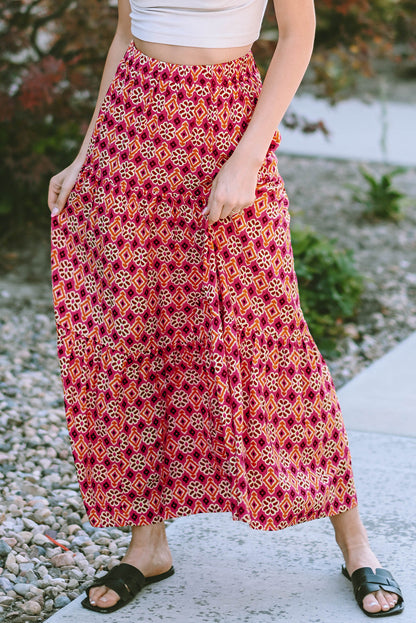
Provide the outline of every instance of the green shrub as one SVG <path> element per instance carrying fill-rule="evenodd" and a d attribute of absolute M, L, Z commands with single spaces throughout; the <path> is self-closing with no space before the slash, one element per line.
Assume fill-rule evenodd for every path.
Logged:
<path fill-rule="evenodd" d="M 355 315 L 363 289 L 363 278 L 354 266 L 352 249 L 342 250 L 336 247 L 336 240 L 330 240 L 320 236 L 309 227 L 300 229 L 294 227 L 291 231 L 292 246 L 295 260 L 295 268 L 299 286 L 301 307 L 313 337 L 324 356 L 331 357 L 337 355 L 336 340 L 343 335 L 343 321 L 351 320 Z"/>
<path fill-rule="evenodd" d="M 394 176 L 404 172 L 405 168 L 399 167 L 382 175 L 380 179 L 375 178 L 365 167 L 360 167 L 360 171 L 368 186 L 367 190 L 357 186 L 350 186 L 354 190 L 353 199 L 366 207 L 362 215 L 369 220 L 388 220 L 397 221 L 401 215 L 401 200 L 406 196 L 397 189 L 393 187 L 392 180 Z"/>

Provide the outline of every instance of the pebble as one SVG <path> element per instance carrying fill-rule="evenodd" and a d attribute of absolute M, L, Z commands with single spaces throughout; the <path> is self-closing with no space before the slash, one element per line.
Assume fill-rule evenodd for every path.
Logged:
<path fill-rule="evenodd" d="M 50 545 L 51 543 L 51 541 L 42 533 L 37 533 L 33 538 L 32 540 L 34 544 L 42 546 L 43 545 Z"/>
<path fill-rule="evenodd" d="M 38 601 L 32 599 L 22 604 L 21 607 L 24 612 L 29 615 L 38 615 L 42 612 L 42 607 Z"/>
<path fill-rule="evenodd" d="M 51 562 L 55 567 L 59 567 L 68 566 L 72 565 L 74 560 L 74 554 L 70 552 L 66 552 L 54 556 L 51 558 Z"/>
<path fill-rule="evenodd" d="M 32 540 L 33 534 L 32 532 L 26 531 L 21 531 L 18 536 L 18 540 L 24 543 L 28 544 Z"/>
<path fill-rule="evenodd" d="M 24 597 L 31 591 L 32 585 L 18 582 L 14 585 L 13 590 L 20 595 Z"/>
<path fill-rule="evenodd" d="M 43 508 L 36 510 L 34 514 L 34 518 L 36 522 L 41 523 L 45 522 L 45 520 L 49 518 L 52 514 L 51 510 L 47 508 Z"/>
<path fill-rule="evenodd" d="M 2 539 L 0 539 L 0 557 L 5 556 L 6 556 L 11 552 L 12 548 Z"/>
<path fill-rule="evenodd" d="M 17 270 L 27 272 L 0 276 L 0 292 L 7 292 L 0 300 L 0 564 L 0 608 L 6 620 L 27 621 L 43 621 L 76 597 L 95 575 L 118 564 L 131 540 L 128 528 L 93 528 L 88 521 L 76 478 L 64 413 L 61 377 L 56 352 L 56 332 L 52 307 L 49 277 L 49 249 L 37 244 L 29 252 L 38 258 L 39 274 L 37 280 L 26 276 L 34 262 L 21 262 Z M 344 189 L 344 182 L 361 183 L 357 164 L 287 156 L 280 154 L 279 168 L 287 184 L 294 214 L 299 225 L 311 225 L 320 233 L 329 237 L 338 236 L 339 246 L 352 247 L 357 268 L 367 277 L 358 317 L 345 323 L 345 335 L 338 343 L 339 355 L 327 360 L 336 385 L 340 387 L 410 334 L 416 327 L 416 211 L 408 210 L 400 224 L 370 224 L 362 220 L 360 210 L 350 200 L 350 193 Z M 403 192 L 416 197 L 416 175 L 413 169 L 403 180 Z M 47 531 L 59 543 L 67 547 L 69 552 L 54 544 L 44 535 Z M 311 187 L 320 189 L 315 198 L 310 192 Z M 375 170 L 383 171 L 382 165 L 375 165 Z"/>
<path fill-rule="evenodd" d="M 16 561 L 16 558 L 13 552 L 10 552 L 7 557 L 6 559 L 5 566 L 10 572 L 17 576 L 19 572 L 19 566 Z"/>
<path fill-rule="evenodd" d="M 75 537 L 74 537 L 72 541 L 71 542 L 71 546 L 81 547 L 81 548 L 92 545 L 92 542 L 89 536 L 85 535 L 80 535 Z"/>
<path fill-rule="evenodd" d="M 44 603 L 44 608 L 45 612 L 50 612 L 53 610 L 54 606 L 54 601 L 51 599 L 47 599 Z"/>
<path fill-rule="evenodd" d="M 3 576 L 0 576 L 0 589 L 6 592 L 13 590 L 13 584 L 8 578 L 4 577 L 4 573 Z"/>
<path fill-rule="evenodd" d="M 0 595 L 0 606 L 8 606 L 14 603 L 14 598 L 10 596 L 6 595 Z"/>
<path fill-rule="evenodd" d="M 47 574 L 48 576 L 48 569 L 43 565 L 42 565 L 37 568 L 37 574 L 40 576 L 38 577 L 44 578 Z"/>
<path fill-rule="evenodd" d="M 61 608 L 69 604 L 71 600 L 65 595 L 61 594 L 56 597 L 54 601 L 54 604 L 56 608 Z"/>
<path fill-rule="evenodd" d="M 76 567 L 74 567 L 70 569 L 67 574 L 69 578 L 75 579 L 79 581 L 77 582 L 81 582 L 82 581 L 84 577 L 84 573 L 79 569 Z"/>

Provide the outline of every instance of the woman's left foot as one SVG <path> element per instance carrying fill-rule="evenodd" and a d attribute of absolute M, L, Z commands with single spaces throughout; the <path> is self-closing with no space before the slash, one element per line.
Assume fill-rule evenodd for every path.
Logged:
<path fill-rule="evenodd" d="M 344 553 L 345 565 L 350 578 L 355 570 L 365 567 L 370 567 L 375 574 L 377 568 L 381 568 L 382 566 L 372 551 L 369 545 L 365 546 L 359 546 L 355 549 L 349 551 L 348 553 Z M 382 611 L 386 613 L 396 605 L 398 601 L 398 594 L 380 590 L 375 593 L 371 593 L 364 597 L 363 602 L 363 609 L 370 613 L 376 613 Z"/>
<path fill-rule="evenodd" d="M 359 514 L 358 507 L 355 507 L 330 518 L 335 531 L 336 540 L 343 554 L 347 571 L 350 577 L 358 568 L 369 567 L 374 571 L 382 566 L 370 547 L 366 531 L 361 521 Z M 373 593 L 370 593 L 364 597 L 362 602 L 363 608 L 367 613 L 374 614 L 379 612 L 388 613 L 397 603 L 399 598 L 395 593 L 389 592 L 381 589 Z"/>

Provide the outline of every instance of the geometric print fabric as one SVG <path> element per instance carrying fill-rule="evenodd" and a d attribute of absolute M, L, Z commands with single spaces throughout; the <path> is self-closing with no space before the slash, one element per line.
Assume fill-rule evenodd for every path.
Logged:
<path fill-rule="evenodd" d="M 68 429 L 81 492 L 90 522 L 94 527 L 144 525 L 200 512 L 231 512 L 234 520 L 245 521 L 252 529 L 273 530 L 345 511 L 357 504 L 347 437 L 333 382 L 327 366 L 310 333 L 302 313 L 290 239 L 288 200 L 275 155 L 280 138 L 277 130 L 258 174 L 255 202 L 241 212 L 209 225 L 201 213 L 209 197 L 212 181 L 237 144 L 247 126 L 263 85 L 252 52 L 226 63 L 199 66 L 168 63 L 147 56 L 130 44 L 104 99 L 84 163 L 62 213 L 51 219 L 51 271 L 58 351 Z"/>

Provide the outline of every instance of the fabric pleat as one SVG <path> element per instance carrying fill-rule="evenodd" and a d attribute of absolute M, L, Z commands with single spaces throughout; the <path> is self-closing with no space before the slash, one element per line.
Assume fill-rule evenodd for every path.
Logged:
<path fill-rule="evenodd" d="M 239 213 L 210 225 L 202 215 L 216 174 L 233 152 L 249 122 L 263 84 L 251 52 L 226 63 L 207 65 L 170 64 L 147 56 L 130 44 L 102 104 L 84 163 L 63 211 L 51 220 L 51 274 L 65 410 L 77 476 L 89 520 L 96 527 L 151 524 L 175 517 L 205 512 L 228 512 L 254 529 L 273 530 L 344 511 L 357 505 L 348 441 L 334 385 L 327 366 L 310 333 L 301 308 L 290 237 L 289 203 L 275 154 L 281 137 L 276 130 L 258 174 L 255 202 Z"/>

